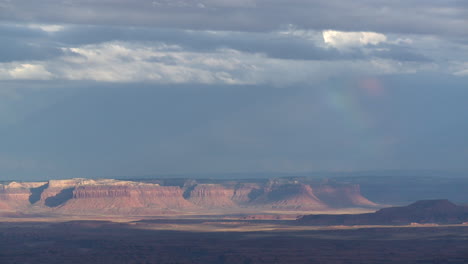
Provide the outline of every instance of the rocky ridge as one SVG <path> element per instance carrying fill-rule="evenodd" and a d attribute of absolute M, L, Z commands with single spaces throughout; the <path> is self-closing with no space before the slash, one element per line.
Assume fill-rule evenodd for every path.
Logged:
<path fill-rule="evenodd" d="M 382 208 L 374 213 L 356 214 L 331 215 L 325 214 L 307 215 L 302 217 L 297 220 L 298 224 L 311 225 L 388 225 L 433 224 L 462 224 L 468 221 L 468 206 L 463 206 L 457 205 L 447 200 L 421 200 L 407 206 Z"/>
<path fill-rule="evenodd" d="M 305 180 L 299 181 L 295 179 L 275 179 L 264 181 L 252 180 L 216 181 L 205 180 L 201 181 L 190 179 L 174 181 L 167 180 L 139 181 L 125 181 L 109 179 L 94 180 L 78 178 L 79 179 L 51 180 L 46 182 L 20 183 L 16 182 L 0 185 L 0 211 L 12 211 L 26 213 L 31 211 L 78 215 L 97 214 L 152 215 L 168 212 L 194 212 L 202 210 L 209 210 L 251 208 L 282 210 L 325 210 L 333 208 L 364 207 L 376 207 L 375 203 L 371 202 L 360 194 L 359 186 L 342 183 L 323 182 L 318 184 L 313 184 Z"/>

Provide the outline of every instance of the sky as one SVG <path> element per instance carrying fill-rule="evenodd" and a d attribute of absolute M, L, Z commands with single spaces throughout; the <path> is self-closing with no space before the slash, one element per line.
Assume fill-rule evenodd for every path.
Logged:
<path fill-rule="evenodd" d="M 349 1 L 327 0 L 131 0 L 46 0 L 40 1 L 0 0 L 0 180 L 25 180 L 82 177 L 139 177 L 147 175 L 171 175 L 272 172 L 303 173 L 317 171 L 344 172 L 368 170 L 468 170 L 468 2 L 464 0 L 392 0 L 361 0 Z"/>

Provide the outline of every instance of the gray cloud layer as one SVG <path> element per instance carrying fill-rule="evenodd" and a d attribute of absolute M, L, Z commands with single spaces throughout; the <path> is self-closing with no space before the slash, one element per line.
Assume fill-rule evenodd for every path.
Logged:
<path fill-rule="evenodd" d="M 355 1 L 323 0 L 310 1 L 306 0 L 246 0 L 242 1 L 206 0 L 193 1 L 189 0 L 168 1 L 156 0 L 127 0 L 97 1 L 75 0 L 66 1 L 56 0 L 47 0 L 36 2 L 25 0 L 10 1 L 2 0 L 0 4 L 0 16 L 3 20 L 39 23 L 58 23 L 116 25 L 139 25 L 204 30 L 265 31 L 277 30 L 281 26 L 293 24 L 302 28 L 319 30 L 330 29 L 349 31 L 372 31 L 388 33 L 428 34 L 462 36 L 466 35 L 467 9 L 466 1 L 458 0 L 437 1 L 433 0 L 382 1 L 360 0 Z"/>
<path fill-rule="evenodd" d="M 166 29 L 92 26 L 69 26 L 64 29 L 49 35 L 39 29 L 35 30 L 17 25 L 0 27 L 0 33 L 5 37 L 2 45 L 3 51 L 0 57 L 0 61 L 6 62 L 18 60 L 42 60 L 65 54 L 61 48 L 79 45 L 93 44 L 114 41 L 149 42 L 160 42 L 183 47 L 188 51 L 204 52 L 225 48 L 233 49 L 250 53 L 262 53 L 272 58 L 299 60 L 360 60 L 372 57 L 376 57 L 406 61 L 430 61 L 428 57 L 419 53 L 412 48 L 393 44 L 385 44 L 369 46 L 365 55 L 362 50 L 356 48 L 345 51 L 341 51 L 333 47 L 318 46 L 317 42 L 323 41 L 319 37 L 320 32 L 315 32 L 315 39 L 310 39 L 298 36 L 288 35 L 277 32 L 264 33 L 222 32 L 193 31 Z"/>

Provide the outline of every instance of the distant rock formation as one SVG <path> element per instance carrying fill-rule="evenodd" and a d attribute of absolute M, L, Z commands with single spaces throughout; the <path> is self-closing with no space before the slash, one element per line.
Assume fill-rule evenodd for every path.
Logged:
<path fill-rule="evenodd" d="M 31 203 L 30 198 L 33 194 L 34 189 L 43 185 L 47 183 L 43 182 L 38 182 L 24 183 L 12 182 L 6 185 L 0 185 L 0 210 L 8 210 L 13 211 L 26 209 Z"/>
<path fill-rule="evenodd" d="M 368 200 L 368 199 L 361 195 L 360 186 L 357 184 L 340 184 L 338 183 L 332 184 L 323 184 L 318 186 L 314 188 L 315 193 L 319 199 L 328 205 L 337 208 L 341 208 L 352 207 L 357 205 L 365 207 L 368 206 L 370 207 L 377 206 L 377 204 Z"/>
<path fill-rule="evenodd" d="M 267 205 L 272 208 L 277 209 L 304 209 L 321 210 L 326 209 L 330 207 L 319 199 L 314 193 L 311 186 L 306 184 L 300 183 L 292 183 L 280 184 L 282 183 L 269 186 L 264 189 L 264 193 L 254 200 L 254 204 L 261 205 L 259 206 Z"/>
<path fill-rule="evenodd" d="M 168 181 L 125 181 L 109 179 L 95 180 L 77 178 L 79 179 L 51 180 L 47 182 L 19 183 L 15 182 L 5 185 L 0 185 L 0 210 L 22 212 L 27 213 L 32 211 L 36 213 L 49 212 L 60 214 L 108 214 L 147 215 L 158 214 L 162 212 L 178 212 L 204 210 L 255 208 L 283 210 L 324 210 L 332 208 L 363 207 L 372 207 L 377 205 L 360 195 L 359 186 L 333 182 L 328 182 L 316 184 L 295 179 L 274 179 L 262 182 L 257 180 L 204 181 L 198 182 L 192 179 L 173 181 L 178 184 L 172 184 Z"/>
<path fill-rule="evenodd" d="M 313 225 L 390 225 L 445 224 L 461 224 L 468 221 L 468 206 L 458 206 L 447 200 L 422 200 L 406 206 L 400 207 L 392 207 L 380 209 L 374 213 L 347 215 L 327 215 L 323 214 L 313 215 L 307 215 L 302 217 L 297 220 L 298 224 Z"/>

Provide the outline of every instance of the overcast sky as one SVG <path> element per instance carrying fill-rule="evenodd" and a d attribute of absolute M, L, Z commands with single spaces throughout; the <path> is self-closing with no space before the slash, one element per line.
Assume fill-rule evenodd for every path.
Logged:
<path fill-rule="evenodd" d="M 353 1 L 331 0 L 101 0 L 97 1 L 79 0 L 0 0 L 0 180 L 19 180 L 78 177 L 136 177 L 147 175 L 252 172 L 286 172 L 435 169 L 440 170 L 466 170 L 468 164 L 468 0 L 392 0 L 357 0 Z"/>

